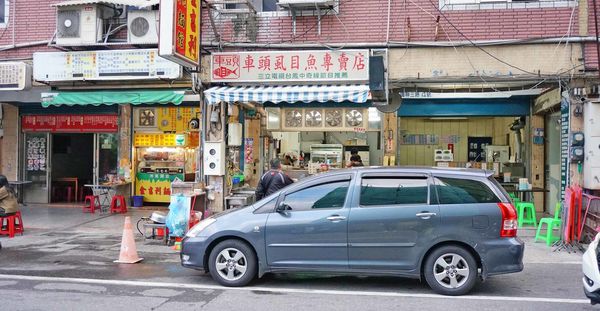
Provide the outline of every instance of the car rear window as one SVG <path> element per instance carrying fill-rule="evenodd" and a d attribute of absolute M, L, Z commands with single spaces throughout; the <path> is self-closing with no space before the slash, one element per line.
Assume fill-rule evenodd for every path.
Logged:
<path fill-rule="evenodd" d="M 476 180 L 454 178 L 440 177 L 434 178 L 435 187 L 438 196 L 439 204 L 458 204 L 481 203 L 496 203 L 501 202 L 494 192 L 484 183 Z"/>
<path fill-rule="evenodd" d="M 427 179 L 425 178 L 368 177 L 363 177 L 361 186 L 360 205 L 363 206 L 401 205 L 410 204 L 427 204 L 428 188 Z"/>

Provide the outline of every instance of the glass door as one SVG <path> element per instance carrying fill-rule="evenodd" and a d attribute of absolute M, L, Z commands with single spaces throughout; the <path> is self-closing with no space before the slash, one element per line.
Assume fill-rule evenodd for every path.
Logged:
<path fill-rule="evenodd" d="M 48 133 L 25 133 L 24 146 L 24 151 L 23 180 L 32 182 L 23 193 L 23 198 L 24 202 L 46 204 L 49 202 L 49 182 L 51 175 L 51 143 Z"/>
<path fill-rule="evenodd" d="M 95 135 L 94 170 L 94 179 L 96 184 L 111 181 L 116 179 L 118 174 L 118 133 L 100 133 Z"/>

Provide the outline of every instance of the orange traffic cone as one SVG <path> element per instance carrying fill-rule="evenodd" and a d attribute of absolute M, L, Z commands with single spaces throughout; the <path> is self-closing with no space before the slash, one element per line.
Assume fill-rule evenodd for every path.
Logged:
<path fill-rule="evenodd" d="M 125 263 L 130 264 L 137 263 L 143 260 L 143 258 L 139 258 L 137 252 L 133 232 L 132 224 L 129 215 L 125 219 L 122 239 L 119 259 L 113 262 L 120 263 Z"/>

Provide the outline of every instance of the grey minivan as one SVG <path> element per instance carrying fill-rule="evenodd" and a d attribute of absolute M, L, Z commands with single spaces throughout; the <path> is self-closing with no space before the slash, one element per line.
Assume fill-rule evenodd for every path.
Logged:
<path fill-rule="evenodd" d="M 321 272 L 332 274 L 388 275 L 424 279 L 435 292 L 446 295 L 461 295 L 470 291 L 479 279 L 483 280 L 489 276 L 523 271 L 524 243 L 516 237 L 517 215 L 508 195 L 487 170 L 387 167 L 370 168 L 366 167 L 340 170 L 314 176 L 289 186 L 247 207 L 227 211 L 203 220 L 191 229 L 183 240 L 180 257 L 183 266 L 208 271 L 215 280 L 225 286 L 245 286 L 255 278 L 270 272 Z"/>

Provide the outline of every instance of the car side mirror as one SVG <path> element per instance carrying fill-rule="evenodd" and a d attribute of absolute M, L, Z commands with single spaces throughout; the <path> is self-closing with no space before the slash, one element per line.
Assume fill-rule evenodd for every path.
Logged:
<path fill-rule="evenodd" d="M 285 213 L 287 211 L 293 209 L 287 204 L 282 202 L 282 203 L 277 206 L 275 210 L 278 213 Z"/>

